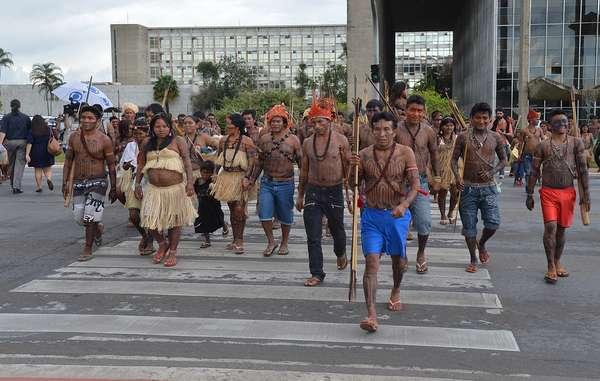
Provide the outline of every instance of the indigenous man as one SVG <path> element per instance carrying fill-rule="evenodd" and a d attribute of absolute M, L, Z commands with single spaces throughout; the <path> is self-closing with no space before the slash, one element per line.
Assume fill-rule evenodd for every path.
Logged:
<path fill-rule="evenodd" d="M 437 193 L 440 186 L 440 175 L 437 148 L 437 137 L 433 129 L 424 121 L 425 113 L 425 99 L 418 95 L 412 95 L 407 99 L 406 112 L 406 121 L 400 122 L 396 135 L 396 142 L 409 147 L 413 150 L 419 171 L 420 181 L 420 188 L 418 194 L 411 204 L 410 208 L 415 228 L 418 233 L 418 245 L 416 269 L 417 273 L 422 274 L 426 273 L 428 269 L 425 253 L 426 244 L 431 230 L 431 203 L 429 199 L 429 183 L 431 183 L 432 193 Z M 432 176 L 428 173 L 431 167 Z"/>
<path fill-rule="evenodd" d="M 533 155 L 538 145 L 543 139 L 543 133 L 541 129 L 537 127 L 540 120 L 540 114 L 531 108 L 527 116 L 528 123 L 527 127 L 521 130 L 520 135 L 520 140 L 523 144 L 523 150 L 522 157 L 525 182 L 528 183 L 529 175 L 530 177 L 533 159 Z"/>
<path fill-rule="evenodd" d="M 594 141 L 593 133 L 589 132 L 589 124 L 585 124 L 581 126 L 581 138 L 583 142 L 584 146 L 585 154 L 588 165 L 589 168 L 593 160 L 593 155 L 592 153 Z"/>
<path fill-rule="evenodd" d="M 382 112 L 384 107 L 383 103 L 377 99 L 372 99 L 367 102 L 365 107 L 368 124 L 360 126 L 359 141 L 359 146 L 360 150 L 375 144 L 375 139 L 371 125 L 373 116 L 378 113 Z"/>
<path fill-rule="evenodd" d="M 492 125 L 492 131 L 496 132 L 502 137 L 503 145 L 507 158 L 510 153 L 510 143 L 513 136 L 513 132 L 512 127 L 508 119 L 505 117 L 504 112 L 501 108 L 496 108 L 496 117 Z M 499 172 L 499 177 L 500 179 L 504 178 L 504 168 L 501 168 Z"/>
<path fill-rule="evenodd" d="M 561 258 L 565 244 L 565 230 L 572 225 L 573 221 L 576 192 L 574 186 L 574 181 L 576 177 L 581 184 L 580 202 L 586 210 L 590 210 L 590 200 L 588 172 L 583 141 L 567 135 L 568 120 L 563 110 L 555 110 L 550 115 L 550 123 L 553 137 L 539 144 L 535 152 L 532 173 L 526 188 L 527 196 L 526 205 L 529 210 L 534 209 L 534 201 L 533 194 L 537 180 L 541 174 L 542 186 L 539 192 L 544 224 L 543 242 L 547 258 L 548 269 L 545 275 L 546 282 L 553 284 L 557 282 L 558 277 L 566 277 L 570 275 L 561 264 Z"/>
<path fill-rule="evenodd" d="M 112 143 L 109 137 L 97 130 L 98 121 L 101 117 L 100 111 L 91 106 L 83 106 L 80 111 L 79 123 L 80 128 L 70 136 L 63 171 L 63 184 L 62 189 L 63 197 L 72 192 L 73 198 L 73 211 L 76 221 L 85 225 L 86 237 L 85 247 L 82 254 L 77 260 L 86 261 L 92 258 L 92 245 L 95 241 L 97 245 L 101 244 L 102 230 L 101 224 L 104 208 L 104 201 L 108 185 L 106 170 L 107 166 L 111 186 L 109 198 L 112 203 L 116 198 L 116 181 L 115 160 Z M 72 174 L 73 184 L 68 181 Z"/>
<path fill-rule="evenodd" d="M 483 264 L 489 263 L 490 257 L 485 245 L 488 240 L 493 236 L 500 224 L 499 194 L 493 175 L 506 165 L 506 154 L 501 136 L 488 129 L 492 113 L 491 107 L 486 103 L 478 103 L 473 106 L 470 115 L 470 123 L 472 130 L 460 134 L 456 141 L 451 164 L 458 190 L 462 192 L 459 206 L 459 210 L 463 227 L 462 231 L 470 254 L 470 262 L 465 271 L 472 273 L 477 272 L 477 263 L 476 248 L 479 252 L 479 261 Z M 483 232 L 478 242 L 477 237 L 477 220 L 478 210 L 480 210 L 484 225 Z M 459 172 L 458 162 L 461 156 L 464 162 L 464 170 L 462 178 Z M 498 163 L 494 165 L 497 155 Z"/>
<path fill-rule="evenodd" d="M 255 144 L 258 140 L 260 133 L 260 129 L 256 121 L 255 117 L 256 113 L 255 110 L 245 110 L 241 113 L 244 120 L 245 125 L 246 133 L 252 140 Z"/>
<path fill-rule="evenodd" d="M 360 328 L 372 333 L 378 329 L 376 307 L 377 279 L 381 254 L 386 253 L 392 257 L 393 285 L 387 307 L 391 311 L 399 311 L 402 306 L 400 300 L 400 284 L 407 265 L 406 242 L 411 216 L 409 206 L 416 196 L 420 186 L 418 169 L 414 154 L 409 147 L 395 143 L 394 138 L 396 131 L 396 119 L 390 112 L 376 113 L 371 121 L 375 143 L 351 158 L 351 164 L 359 167 L 359 181 L 365 181 L 366 207 L 362 210 L 361 221 L 362 250 L 366 258 L 366 266 L 363 278 L 363 285 L 368 315 L 366 319 L 360 322 Z M 404 193 L 403 184 L 409 183 L 408 193 Z"/>
<path fill-rule="evenodd" d="M 285 255 L 289 253 L 288 242 L 290 230 L 293 223 L 294 193 L 294 163 L 300 165 L 302 154 L 302 148 L 298 138 L 289 131 L 290 117 L 285 106 L 281 104 L 273 107 L 266 115 L 268 132 L 260 136 L 257 143 L 259 153 L 258 162 L 252 174 L 245 182 L 245 188 L 249 189 L 264 170 L 260 185 L 260 190 L 258 198 L 260 206 L 258 214 L 269 243 L 263 253 L 266 258 L 274 253 L 278 246 L 275 242 L 273 234 L 273 218 L 280 222 L 282 233 L 278 254 Z"/>
<path fill-rule="evenodd" d="M 332 125 L 332 110 L 327 103 L 319 102 L 314 98 L 308 117 L 314 122 L 314 134 L 305 140 L 302 147 L 302 157 L 296 207 L 298 211 L 304 210 L 303 215 L 307 237 L 311 277 L 304 282 L 305 286 L 316 286 L 323 282 L 326 275 L 323 270 L 323 256 L 321 244 L 322 233 L 321 222 L 323 216 L 327 217 L 329 229 L 334 239 L 334 251 L 337 258 L 337 266 L 339 271 L 345 269 L 348 263 L 345 251 L 346 237 L 343 220 L 344 205 L 343 184 L 345 178 L 344 167 L 349 158 L 350 152 L 349 144 L 345 136 L 333 130 Z"/>

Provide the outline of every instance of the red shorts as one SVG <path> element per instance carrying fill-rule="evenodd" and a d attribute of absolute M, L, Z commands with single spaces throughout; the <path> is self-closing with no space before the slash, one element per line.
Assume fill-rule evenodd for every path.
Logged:
<path fill-rule="evenodd" d="M 560 189 L 556 188 L 543 187 L 539 190 L 544 223 L 556 221 L 559 226 L 566 228 L 570 227 L 572 225 L 574 217 L 574 209 L 576 198 L 576 192 L 574 187 L 564 188 Z"/>

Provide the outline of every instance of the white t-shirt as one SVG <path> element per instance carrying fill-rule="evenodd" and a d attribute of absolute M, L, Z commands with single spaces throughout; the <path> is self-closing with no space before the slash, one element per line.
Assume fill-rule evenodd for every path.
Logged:
<path fill-rule="evenodd" d="M 125 148 L 119 164 L 122 168 L 122 165 L 126 162 L 128 162 L 133 166 L 137 168 L 137 158 L 139 151 L 138 144 L 134 141 L 132 141 L 127 144 Z"/>

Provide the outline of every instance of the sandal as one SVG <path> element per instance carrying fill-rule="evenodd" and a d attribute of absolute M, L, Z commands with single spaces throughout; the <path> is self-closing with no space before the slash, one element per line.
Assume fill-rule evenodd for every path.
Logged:
<path fill-rule="evenodd" d="M 424 263 L 419 264 L 417 261 L 416 266 L 416 272 L 419 274 L 424 274 L 428 272 L 428 270 L 427 261 L 422 262 Z"/>
<path fill-rule="evenodd" d="M 227 249 L 225 250 L 234 250 L 236 246 L 232 241 L 231 243 L 227 244 L 225 248 Z"/>
<path fill-rule="evenodd" d="M 489 263 L 491 258 L 487 250 L 479 250 L 479 260 L 482 265 L 485 265 Z"/>
<path fill-rule="evenodd" d="M 322 279 L 312 276 L 314 277 L 312 277 L 308 279 L 304 282 L 304 286 L 309 287 L 313 287 L 318 285 L 322 283 Z"/>
<path fill-rule="evenodd" d="M 552 273 L 546 272 L 544 276 L 544 281 L 545 279 L 546 283 L 552 284 L 556 284 L 558 280 L 558 277 L 556 273 Z"/>
<path fill-rule="evenodd" d="M 176 254 L 176 250 L 171 250 L 170 249 L 169 254 L 164 262 L 164 267 L 174 267 L 177 263 Z"/>
<path fill-rule="evenodd" d="M 211 243 L 207 241 L 205 241 L 200 244 L 200 248 L 206 248 L 211 247 Z"/>
<path fill-rule="evenodd" d="M 234 254 L 238 255 L 242 255 L 244 254 L 244 250 L 243 246 L 233 245 L 233 250 Z"/>
<path fill-rule="evenodd" d="M 47 179 L 47 185 L 49 190 L 52 191 L 54 190 L 54 185 L 52 181 L 53 180 Z"/>
<path fill-rule="evenodd" d="M 348 263 L 348 260 L 346 255 L 337 258 L 337 269 L 341 271 L 342 270 L 343 270 L 347 267 Z"/>
<path fill-rule="evenodd" d="M 287 246 L 285 250 L 284 249 L 283 251 L 281 246 L 278 252 L 278 255 L 283 255 L 281 256 L 288 255 L 289 253 L 289 249 L 287 249 Z"/>
<path fill-rule="evenodd" d="M 370 333 L 372 333 L 376 332 L 378 328 L 378 324 L 376 319 L 372 319 L 368 318 L 366 319 L 361 321 L 360 324 L 360 328 Z"/>
<path fill-rule="evenodd" d="M 154 264 L 158 264 L 162 262 L 162 261 L 168 253 L 169 252 L 169 248 L 166 242 L 162 244 L 159 244 L 159 248 L 156 252 L 152 259 L 152 260 Z M 165 250 L 161 252 L 161 248 L 164 246 L 162 245 L 166 246 Z"/>
<path fill-rule="evenodd" d="M 564 268 L 565 267 L 559 266 L 556 271 L 558 277 L 562 277 L 564 278 L 569 277 L 570 273 Z"/>
<path fill-rule="evenodd" d="M 392 311 L 396 312 L 401 310 L 403 306 L 400 299 L 399 299 L 396 301 L 392 301 L 391 297 L 388 301 L 387 309 L 391 311 Z"/>
<path fill-rule="evenodd" d="M 80 255 L 77 259 L 77 261 L 81 262 L 85 262 L 90 260 L 94 258 L 94 254 L 92 253 L 88 254 L 89 255 L 84 254 Z"/>
<path fill-rule="evenodd" d="M 474 273 L 478 271 L 477 264 L 471 263 L 466 267 L 465 271 L 469 273 Z"/>
<path fill-rule="evenodd" d="M 262 253 L 264 257 L 269 257 L 273 255 L 275 251 L 279 246 L 280 245 L 275 243 L 271 249 L 270 251 L 269 249 L 269 245 Z"/>

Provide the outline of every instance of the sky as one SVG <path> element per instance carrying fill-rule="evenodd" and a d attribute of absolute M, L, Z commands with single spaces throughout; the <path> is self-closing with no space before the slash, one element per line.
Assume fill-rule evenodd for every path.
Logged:
<path fill-rule="evenodd" d="M 91 74 L 95 81 L 111 81 L 110 24 L 127 23 L 141 24 L 150 27 L 175 26 L 219 26 L 329 24 L 346 24 L 346 0 L 173 0 L 169 1 L 145 0 L 104 0 L 100 1 L 80 0 L 59 0 L 55 1 L 37 0 L 20 0 L 8 2 L 2 2 L 0 6 L 0 48 L 11 53 L 14 64 L 10 69 L 0 68 L 0 84 L 29 84 L 29 73 L 33 64 L 51 62 L 61 67 L 66 80 L 88 80 Z"/>

